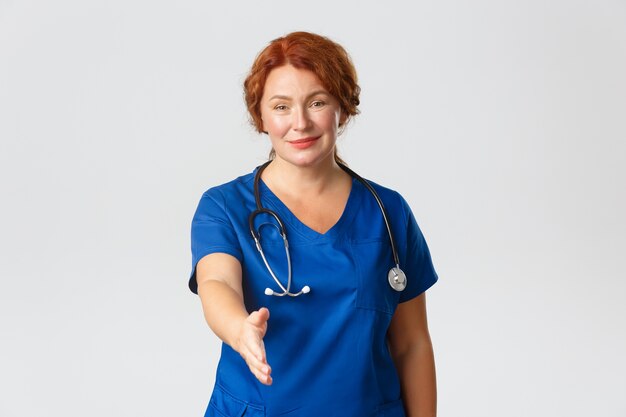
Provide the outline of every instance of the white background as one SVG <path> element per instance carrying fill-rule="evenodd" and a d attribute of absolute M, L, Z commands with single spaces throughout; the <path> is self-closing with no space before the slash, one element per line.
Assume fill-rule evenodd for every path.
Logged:
<path fill-rule="evenodd" d="M 340 140 L 340 154 L 362 175 L 401 192 L 410 203 L 429 243 L 440 281 L 428 294 L 430 324 L 438 367 L 440 417 L 563 416 L 626 417 L 626 283 L 626 2 L 618 0 L 365 2 L 359 1 L 276 2 L 145 1 L 0 0 L 0 416 L 202 416 L 212 387 L 220 345 L 203 321 L 199 300 L 186 289 L 190 265 L 189 232 L 191 218 L 203 190 L 250 171 L 265 159 L 269 143 L 248 126 L 240 86 L 255 55 L 272 39 L 296 29 L 324 34 L 346 46 L 358 68 L 362 90 L 361 113 Z"/>

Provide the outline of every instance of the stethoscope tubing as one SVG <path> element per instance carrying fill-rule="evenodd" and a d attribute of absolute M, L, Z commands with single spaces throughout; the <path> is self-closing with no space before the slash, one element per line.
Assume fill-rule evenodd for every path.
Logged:
<path fill-rule="evenodd" d="M 250 213 L 248 220 L 250 232 L 255 242 L 256 247 L 267 269 L 275 282 L 283 292 L 279 293 L 267 288 L 265 292 L 267 295 L 296 297 L 309 292 L 310 288 L 306 286 L 296 293 L 291 293 L 292 272 L 288 241 L 285 226 L 279 215 L 274 211 L 262 206 L 259 186 L 261 175 L 264 170 L 271 162 L 271 160 L 258 167 L 253 184 L 256 209 Z M 268 223 L 277 228 L 283 240 L 288 264 L 288 275 L 287 286 L 284 286 L 277 277 L 266 258 L 261 243 L 261 237 L 259 231 L 255 227 L 254 222 L 257 215 L 266 214 L 274 218 L 278 225 Z M 391 269 L 389 273 L 389 281 L 391 286 L 394 290 L 401 291 L 406 287 L 406 278 L 399 265 L 399 258 L 388 215 L 383 203 L 378 194 L 370 183 L 352 170 L 343 164 L 337 163 L 341 168 L 352 177 L 356 179 L 363 184 L 374 197 L 381 211 L 389 237 L 393 257 L 396 267 Z M 398 285 L 398 278 L 402 277 L 402 282 Z"/>
<path fill-rule="evenodd" d="M 388 214 L 384 205 L 378 194 L 370 183 L 355 172 L 343 164 L 339 163 L 338 164 L 341 168 L 350 175 L 360 181 L 370 192 L 373 195 L 381 210 L 389 238 L 394 262 L 399 269 L 399 256 L 397 251 L 394 237 L 392 232 Z"/>

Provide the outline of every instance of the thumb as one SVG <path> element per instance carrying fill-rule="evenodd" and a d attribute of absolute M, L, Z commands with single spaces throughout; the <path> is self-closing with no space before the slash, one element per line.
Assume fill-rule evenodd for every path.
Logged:
<path fill-rule="evenodd" d="M 258 326 L 262 326 L 266 323 L 269 318 L 270 314 L 268 309 L 264 307 L 262 307 L 262 308 L 258 310 L 251 313 L 248 318 L 249 322 L 254 325 Z"/>

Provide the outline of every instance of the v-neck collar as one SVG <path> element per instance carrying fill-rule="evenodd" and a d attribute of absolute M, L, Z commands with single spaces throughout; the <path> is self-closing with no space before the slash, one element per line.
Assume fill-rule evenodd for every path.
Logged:
<path fill-rule="evenodd" d="M 352 178 L 351 189 L 345 206 L 341 216 L 338 220 L 329 230 L 324 233 L 320 233 L 312 229 L 297 218 L 289 209 L 271 190 L 262 179 L 259 179 L 259 188 L 263 205 L 266 205 L 278 213 L 282 220 L 288 227 L 288 237 L 290 231 L 294 231 L 299 235 L 310 241 L 321 241 L 334 240 L 343 233 L 352 222 L 360 204 L 360 200 L 362 196 L 363 186 L 356 178 Z"/>

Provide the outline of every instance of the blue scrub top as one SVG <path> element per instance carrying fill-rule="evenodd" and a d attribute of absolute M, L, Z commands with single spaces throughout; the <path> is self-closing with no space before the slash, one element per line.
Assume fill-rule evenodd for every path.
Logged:
<path fill-rule="evenodd" d="M 400 265 L 407 277 L 407 288 L 402 292 L 394 291 L 388 284 L 387 273 L 394 264 L 388 236 L 380 209 L 371 193 L 355 178 L 344 212 L 337 223 L 323 235 L 314 231 L 298 220 L 261 180 L 260 187 L 262 204 L 279 214 L 286 227 L 293 272 L 291 292 L 296 292 L 308 284 L 312 292 L 296 297 L 277 297 L 264 295 L 267 287 L 280 291 L 266 268 L 250 234 L 248 223 L 249 214 L 256 208 L 253 192 L 254 172 L 205 191 L 200 201 L 191 227 L 192 269 L 188 287 L 197 294 L 195 270 L 198 261 L 206 255 L 217 252 L 230 254 L 241 262 L 244 303 L 250 312 L 266 306 L 271 312 L 264 340 L 268 362 L 272 368 L 273 385 L 266 386 L 257 381 L 239 354 L 223 343 L 214 389 L 205 416 L 279 416 L 318 417 L 326 415 L 348 417 L 381 416 L 404 417 L 399 380 L 386 343 L 386 333 L 397 305 L 421 294 L 438 280 L 426 242 L 406 201 L 396 192 L 370 182 L 378 193 L 387 210 L 399 253 Z M 287 262 L 282 240 L 270 216 L 259 215 L 256 221 L 265 255 L 283 286 L 287 284 Z"/>

